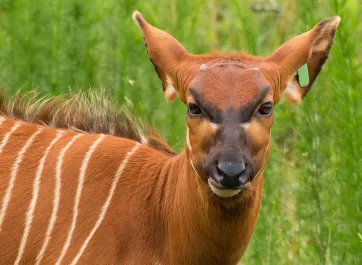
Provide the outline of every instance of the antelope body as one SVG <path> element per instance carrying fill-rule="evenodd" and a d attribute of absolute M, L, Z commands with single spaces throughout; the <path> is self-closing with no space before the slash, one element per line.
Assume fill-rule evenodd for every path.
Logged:
<path fill-rule="evenodd" d="M 212 264 L 236 265 L 244 253 L 253 231 L 260 206 L 264 169 L 269 153 L 273 106 L 278 102 L 285 89 L 292 101 L 301 101 L 313 83 L 328 55 L 340 17 L 325 19 L 311 30 L 289 41 L 270 56 L 265 58 L 243 54 L 224 55 L 191 55 L 170 35 L 149 25 L 139 13 L 135 11 L 134 18 L 143 33 L 148 53 L 162 82 L 168 100 L 178 96 L 187 106 L 187 129 L 184 151 L 175 155 L 161 139 L 149 134 L 144 137 L 134 126 L 127 123 L 99 126 L 91 119 L 94 107 L 90 106 L 87 115 L 75 106 L 59 106 L 51 102 L 14 109 L 20 103 L 16 101 L 9 107 L 2 103 L 0 121 L 0 264 L 118 264 L 189 265 Z M 306 87 L 299 86 L 296 71 L 307 63 L 310 80 Z"/>

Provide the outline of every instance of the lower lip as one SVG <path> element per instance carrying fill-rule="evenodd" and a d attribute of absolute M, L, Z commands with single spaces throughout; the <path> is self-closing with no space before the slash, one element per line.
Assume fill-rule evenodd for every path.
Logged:
<path fill-rule="evenodd" d="M 216 183 L 215 182 L 212 178 L 208 178 L 208 183 L 210 187 L 214 194 L 218 195 L 220 197 L 227 198 L 232 197 L 238 194 L 239 194 L 242 189 L 220 189 L 216 187 Z"/>

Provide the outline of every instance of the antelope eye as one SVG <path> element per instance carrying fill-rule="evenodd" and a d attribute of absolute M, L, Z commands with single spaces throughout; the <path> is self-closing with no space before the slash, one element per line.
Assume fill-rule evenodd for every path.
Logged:
<path fill-rule="evenodd" d="M 188 103 L 187 106 L 187 111 L 190 116 L 197 117 L 202 117 L 203 115 L 202 111 L 199 106 L 193 103 Z"/>
<path fill-rule="evenodd" d="M 273 103 L 271 102 L 267 102 L 263 104 L 262 104 L 258 110 L 258 115 L 264 117 L 269 117 L 272 113 L 273 107 Z"/>

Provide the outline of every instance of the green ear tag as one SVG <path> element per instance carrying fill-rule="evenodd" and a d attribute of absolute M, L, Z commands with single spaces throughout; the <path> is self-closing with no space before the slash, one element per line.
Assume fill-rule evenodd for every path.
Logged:
<path fill-rule="evenodd" d="M 308 68 L 307 64 L 303 65 L 298 71 L 299 83 L 301 87 L 305 87 L 306 86 L 309 84 L 309 77 Z"/>

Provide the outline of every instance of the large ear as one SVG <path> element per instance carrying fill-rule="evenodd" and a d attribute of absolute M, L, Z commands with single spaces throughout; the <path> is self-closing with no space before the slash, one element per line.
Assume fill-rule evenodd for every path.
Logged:
<path fill-rule="evenodd" d="M 180 91 L 180 83 L 177 76 L 181 65 L 190 55 L 184 47 L 174 38 L 166 32 L 158 29 L 149 24 L 137 10 L 133 14 L 134 20 L 141 30 L 143 34 L 144 40 L 148 55 L 158 75 L 162 82 L 162 86 L 165 93 L 165 98 L 168 100 L 174 100 Z"/>
<path fill-rule="evenodd" d="M 340 17 L 338 16 L 325 19 L 318 23 L 313 29 L 290 40 L 283 45 L 269 57 L 266 60 L 273 63 L 273 65 L 277 65 L 279 78 L 278 79 L 279 87 L 274 87 L 280 91 L 275 91 L 276 100 L 279 100 L 283 91 L 284 91 L 288 99 L 293 102 L 300 102 L 308 92 L 320 71 L 328 56 L 331 46 L 333 42 L 334 34 L 340 22 Z"/>

